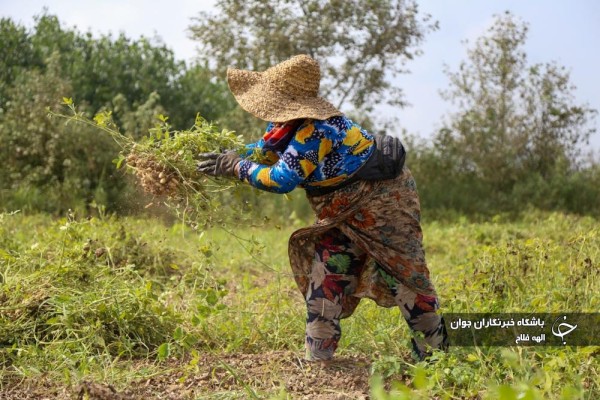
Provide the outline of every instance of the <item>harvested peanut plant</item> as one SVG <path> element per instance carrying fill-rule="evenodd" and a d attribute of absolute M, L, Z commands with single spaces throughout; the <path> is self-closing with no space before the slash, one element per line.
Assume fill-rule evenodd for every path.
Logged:
<path fill-rule="evenodd" d="M 236 186 L 237 182 L 233 179 L 211 177 L 196 171 L 196 156 L 201 153 L 231 150 L 242 152 L 244 148 L 242 136 L 238 136 L 234 132 L 219 128 L 214 124 L 197 115 L 194 126 L 187 130 L 173 130 L 165 116 L 158 114 L 155 126 L 139 141 L 121 133 L 114 122 L 110 111 L 100 112 L 90 119 L 77 109 L 71 98 L 63 98 L 63 104 L 70 110 L 69 114 L 62 114 L 48 110 L 49 116 L 63 118 L 70 122 L 82 123 L 99 129 L 111 136 L 122 149 L 115 163 L 118 169 L 124 166 L 136 175 L 143 189 L 158 198 L 191 226 L 197 226 L 197 218 L 200 212 L 211 208 L 213 198 L 222 192 Z"/>

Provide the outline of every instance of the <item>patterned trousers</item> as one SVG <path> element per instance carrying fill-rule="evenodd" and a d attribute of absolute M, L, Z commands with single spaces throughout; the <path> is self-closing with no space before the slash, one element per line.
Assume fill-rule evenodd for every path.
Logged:
<path fill-rule="evenodd" d="M 309 289 L 306 294 L 307 311 L 306 340 L 307 360 L 328 360 L 332 358 L 341 337 L 340 317 L 343 297 L 351 295 L 359 275 L 366 262 L 367 256 L 361 249 L 356 246 L 338 229 L 332 229 L 321 237 L 315 248 L 315 256 L 310 277 Z M 435 312 L 440 308 L 437 297 L 418 294 L 387 274 L 379 268 L 396 303 L 400 308 L 403 316 L 414 335 L 411 339 L 414 355 L 419 359 L 423 359 L 428 353 L 430 348 L 447 348 L 447 334 L 442 317 Z"/>

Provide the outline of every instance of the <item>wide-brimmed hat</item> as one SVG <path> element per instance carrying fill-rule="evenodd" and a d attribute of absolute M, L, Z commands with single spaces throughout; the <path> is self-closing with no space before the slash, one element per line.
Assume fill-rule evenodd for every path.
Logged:
<path fill-rule="evenodd" d="M 244 70 L 229 68 L 227 72 L 228 85 L 235 98 L 242 108 L 253 115 L 266 121 L 283 122 L 295 119 L 308 118 L 323 120 L 336 115 L 343 115 L 340 111 L 326 100 L 318 96 L 320 81 L 320 70 L 318 62 L 307 55 L 297 55 L 270 68 L 263 72 Z"/>

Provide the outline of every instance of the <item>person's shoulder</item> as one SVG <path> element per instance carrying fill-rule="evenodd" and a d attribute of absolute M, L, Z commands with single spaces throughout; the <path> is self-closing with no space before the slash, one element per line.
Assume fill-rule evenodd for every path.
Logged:
<path fill-rule="evenodd" d="M 345 131 L 351 128 L 354 124 L 349 118 L 344 115 L 340 115 L 338 116 L 333 116 L 325 120 L 312 120 L 313 123 L 316 128 L 324 128 L 330 130 L 333 128 L 341 132 Z"/>

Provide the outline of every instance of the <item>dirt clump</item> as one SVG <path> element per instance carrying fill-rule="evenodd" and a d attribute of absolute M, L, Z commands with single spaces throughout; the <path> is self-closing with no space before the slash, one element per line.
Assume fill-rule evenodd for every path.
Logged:
<path fill-rule="evenodd" d="M 128 165 L 134 169 L 141 185 L 146 192 L 156 195 L 160 195 L 175 196 L 177 192 L 179 183 L 177 177 L 176 171 L 170 169 L 166 166 L 158 162 L 150 156 L 133 152 L 127 156 L 126 161 Z"/>

